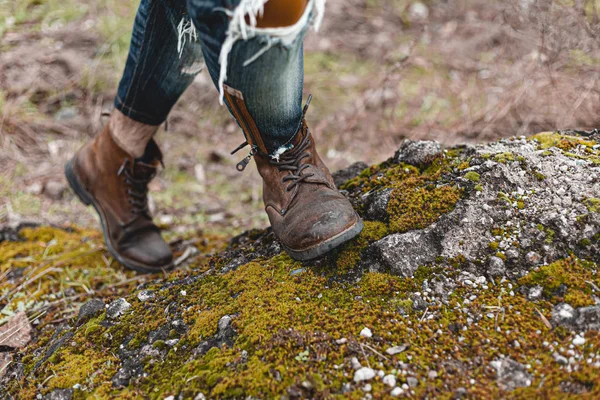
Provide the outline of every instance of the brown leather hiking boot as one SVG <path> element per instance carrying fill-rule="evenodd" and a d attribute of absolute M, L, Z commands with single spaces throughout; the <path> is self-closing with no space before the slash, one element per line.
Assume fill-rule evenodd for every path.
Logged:
<path fill-rule="evenodd" d="M 348 200 L 336 188 L 330 173 L 320 158 L 316 150 L 314 141 L 304 120 L 293 143 L 293 147 L 280 155 L 278 161 L 269 156 L 256 154 L 255 157 L 259 172 L 263 179 L 263 197 L 266 209 L 273 231 L 288 254 L 296 260 L 304 261 L 316 258 L 358 235 L 364 224 Z"/>
<path fill-rule="evenodd" d="M 152 221 L 148 208 L 147 200 L 148 184 L 155 175 L 158 165 L 162 160 L 162 154 L 156 143 L 152 139 L 148 144 L 144 155 L 140 159 L 135 159 L 116 144 L 110 133 L 108 124 L 101 133 L 79 150 L 65 168 L 65 174 L 72 188 L 84 204 L 93 206 L 99 215 L 107 247 L 114 257 L 126 267 L 141 272 L 157 272 L 170 267 L 173 258 L 171 250 L 160 234 L 160 230 Z"/>

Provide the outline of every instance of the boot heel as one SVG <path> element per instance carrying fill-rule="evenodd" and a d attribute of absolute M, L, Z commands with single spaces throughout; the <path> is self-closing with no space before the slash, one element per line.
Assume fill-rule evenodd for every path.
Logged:
<path fill-rule="evenodd" d="M 65 169 L 65 175 L 70 186 L 82 203 L 83 203 L 88 207 L 92 202 L 89 196 L 85 190 L 84 190 L 74 172 L 71 164 L 72 160 L 66 164 Z"/>

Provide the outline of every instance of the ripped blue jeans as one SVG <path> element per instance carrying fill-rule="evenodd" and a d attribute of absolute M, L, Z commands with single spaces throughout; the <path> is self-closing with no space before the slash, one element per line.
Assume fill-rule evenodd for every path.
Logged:
<path fill-rule="evenodd" d="M 321 18 L 324 0 L 310 0 L 303 16 L 293 27 L 277 28 L 256 28 L 252 22 L 266 0 L 141 0 L 134 24 L 128 58 L 115 101 L 115 107 L 128 117 L 145 124 L 158 125 L 164 122 L 175 103 L 205 65 L 223 100 L 248 138 L 248 122 L 244 117 L 250 115 L 264 145 L 259 149 L 271 155 L 286 145 L 295 135 L 302 117 L 303 61 L 303 39 L 309 25 Z"/>

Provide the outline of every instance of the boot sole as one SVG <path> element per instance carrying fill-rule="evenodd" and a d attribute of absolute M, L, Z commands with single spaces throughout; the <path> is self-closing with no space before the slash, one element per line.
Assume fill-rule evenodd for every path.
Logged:
<path fill-rule="evenodd" d="M 107 235 L 107 230 L 102 213 L 93 198 L 84 188 L 72 167 L 71 160 L 65 165 L 65 175 L 71 188 L 84 205 L 93 207 L 98 215 L 100 220 L 105 243 L 109 251 L 117 261 L 127 268 L 143 273 L 155 273 L 164 271 L 172 268 L 173 264 L 168 264 L 162 267 L 152 267 L 130 260 L 124 258 L 115 251 Z"/>
<path fill-rule="evenodd" d="M 303 250 L 294 250 L 282 244 L 282 246 L 291 258 L 297 261 L 308 261 L 319 258 L 334 249 L 359 235 L 361 232 L 364 226 L 362 219 L 358 216 L 358 221 L 353 225 L 337 235 L 311 248 Z"/>

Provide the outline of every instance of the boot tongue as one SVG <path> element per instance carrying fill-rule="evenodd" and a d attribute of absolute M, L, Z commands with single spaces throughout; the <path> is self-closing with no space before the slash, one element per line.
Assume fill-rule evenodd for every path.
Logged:
<path fill-rule="evenodd" d="M 303 119 L 297 133 L 290 143 L 293 145 L 293 148 L 297 147 L 301 144 L 303 140 L 308 134 L 308 127 L 306 121 Z"/>
<path fill-rule="evenodd" d="M 160 150 L 154 140 L 150 140 L 150 141 L 146 147 L 144 154 L 140 157 L 134 160 L 133 173 L 136 179 L 150 179 L 156 172 L 158 165 L 162 163 L 162 154 Z"/>

